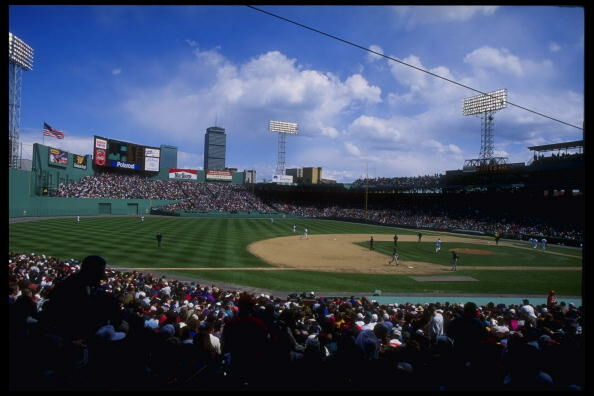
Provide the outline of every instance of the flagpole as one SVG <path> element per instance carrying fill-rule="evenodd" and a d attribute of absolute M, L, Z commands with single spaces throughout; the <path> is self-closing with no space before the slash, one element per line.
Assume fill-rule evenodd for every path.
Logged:
<path fill-rule="evenodd" d="M 43 143 L 42 143 L 45 147 L 45 140 L 44 142 L 45 138 L 44 140 L 45 134 L 43 128 L 42 131 L 42 137 L 43 141 L 42 139 Z"/>

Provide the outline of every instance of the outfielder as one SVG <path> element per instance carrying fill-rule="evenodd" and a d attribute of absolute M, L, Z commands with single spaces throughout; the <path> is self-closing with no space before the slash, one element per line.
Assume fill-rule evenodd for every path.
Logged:
<path fill-rule="evenodd" d="M 441 247 L 441 240 L 438 238 L 435 243 L 435 253 L 438 253 L 440 251 Z"/>

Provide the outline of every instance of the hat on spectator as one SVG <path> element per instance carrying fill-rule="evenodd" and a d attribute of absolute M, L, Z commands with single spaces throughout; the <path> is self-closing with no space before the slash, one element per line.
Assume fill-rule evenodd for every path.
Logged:
<path fill-rule="evenodd" d="M 159 323 L 158 319 L 153 318 L 145 321 L 145 327 L 147 327 L 151 329 L 157 329 L 159 325 Z"/>
<path fill-rule="evenodd" d="M 378 320 L 378 315 L 374 313 L 374 314 L 371 315 L 371 321 L 373 322 L 377 322 Z"/>
<path fill-rule="evenodd" d="M 392 347 L 397 347 L 403 344 L 402 343 L 400 340 L 396 339 L 392 339 L 389 341 L 389 345 Z"/>
<path fill-rule="evenodd" d="M 96 336 L 101 339 L 107 341 L 117 341 L 122 339 L 126 337 L 126 333 L 124 332 L 116 332 L 114 327 L 112 326 L 114 325 L 106 325 L 102 327 L 96 332 Z"/>
<path fill-rule="evenodd" d="M 175 329 L 173 325 L 171 324 L 167 324 L 160 328 L 160 333 L 169 336 L 174 336 L 175 334 Z"/>

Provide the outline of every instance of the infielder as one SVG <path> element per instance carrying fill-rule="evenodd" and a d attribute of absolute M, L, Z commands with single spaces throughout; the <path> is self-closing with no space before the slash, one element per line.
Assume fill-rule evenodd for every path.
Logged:
<path fill-rule="evenodd" d="M 541 238 L 541 246 L 544 251 L 546 249 L 547 241 L 544 237 L 542 240 Z"/>
<path fill-rule="evenodd" d="M 538 245 L 538 240 L 536 238 L 532 238 L 532 242 L 533 246 L 532 247 L 536 249 Z"/>
<path fill-rule="evenodd" d="M 440 251 L 441 247 L 441 240 L 438 238 L 435 243 L 435 253 L 438 253 Z"/>
<path fill-rule="evenodd" d="M 388 264 L 396 263 L 396 265 L 399 265 L 398 258 L 399 260 L 399 256 L 396 250 L 397 249 L 393 249 L 392 258 L 390 262 Z"/>
<path fill-rule="evenodd" d="M 303 238 L 308 239 L 308 230 L 306 227 L 304 230 Z"/>
<path fill-rule="evenodd" d="M 294 223 L 292 227 L 292 232 L 295 233 L 296 231 L 296 226 Z"/>
<path fill-rule="evenodd" d="M 455 251 L 452 251 L 452 267 L 451 271 L 457 271 L 457 265 L 459 257 Z"/>

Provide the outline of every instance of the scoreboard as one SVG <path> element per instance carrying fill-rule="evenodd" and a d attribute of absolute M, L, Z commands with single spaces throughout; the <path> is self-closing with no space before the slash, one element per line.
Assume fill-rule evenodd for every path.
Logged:
<path fill-rule="evenodd" d="M 160 148 L 145 146 L 117 140 L 94 136 L 94 146 L 93 150 L 94 154 L 93 164 L 98 167 L 127 169 L 139 171 L 158 172 L 160 167 Z"/>

